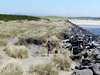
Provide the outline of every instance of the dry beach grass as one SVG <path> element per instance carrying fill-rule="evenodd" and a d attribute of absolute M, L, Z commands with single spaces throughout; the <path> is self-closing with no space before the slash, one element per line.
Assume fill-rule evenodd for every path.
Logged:
<path fill-rule="evenodd" d="M 22 20 L 4 21 L 0 20 L 0 49 L 1 47 L 0 55 L 3 55 L 4 59 L 0 60 L 0 62 L 3 62 L 4 60 L 11 62 L 12 64 L 7 63 L 9 62 L 5 62 L 5 67 L 1 69 L 0 74 L 5 75 L 27 75 L 34 71 L 38 72 L 38 74 L 36 75 L 40 75 L 40 69 L 43 74 L 42 75 L 46 72 L 47 73 L 50 75 L 59 75 L 59 72 L 57 71 L 61 71 L 55 66 L 55 64 L 62 65 L 65 72 L 67 69 L 67 72 L 69 67 L 70 69 L 70 63 L 67 61 L 70 61 L 69 57 L 67 60 L 66 58 L 62 59 L 63 55 L 69 56 L 66 54 L 68 53 L 64 54 L 63 50 L 59 45 L 62 38 L 61 34 L 67 30 L 68 28 L 68 22 L 67 24 L 64 20 L 64 18 L 50 17 L 42 17 L 44 18 L 38 21 L 30 20 L 32 21 L 26 20 Z M 58 56 L 57 54 L 54 60 L 53 59 L 55 54 L 47 55 L 47 50 L 46 43 L 49 37 L 56 45 L 54 49 L 59 51 L 59 53 Z M 12 61 L 16 61 L 16 62 L 21 65 L 19 66 L 13 63 L 15 62 Z M 29 66 L 33 64 L 36 65 L 31 68 Z M 56 63 L 54 64 L 49 64 L 47 63 Z M 1 65 L 0 65 L 1 68 L 3 66 Z M 20 67 L 22 68 L 22 70 L 19 68 Z M 59 54 L 63 54 L 60 56 Z M 55 68 L 56 70 L 52 69 Z M 34 54 L 38 53 L 37 54 L 37 55 Z M 48 74 L 44 74 L 47 75 L 49 75 Z M 61 61 L 63 62 L 58 62 Z M 28 42 L 27 40 L 28 38 Z M 57 60 L 56 58 L 57 56 Z M 39 68 L 38 66 L 39 64 Z M 33 73 L 32 75 L 34 75 Z M 37 52 L 34 52 L 35 51 Z M 6 59 L 7 57 L 7 60 Z M 9 68 L 10 67 L 12 68 Z"/>

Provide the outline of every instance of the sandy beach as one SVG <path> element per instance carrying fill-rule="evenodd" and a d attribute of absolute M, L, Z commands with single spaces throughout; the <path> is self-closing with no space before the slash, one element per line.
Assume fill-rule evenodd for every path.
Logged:
<path fill-rule="evenodd" d="M 82 20 L 74 19 L 70 19 L 71 22 L 78 25 L 100 25 L 100 20 Z"/>

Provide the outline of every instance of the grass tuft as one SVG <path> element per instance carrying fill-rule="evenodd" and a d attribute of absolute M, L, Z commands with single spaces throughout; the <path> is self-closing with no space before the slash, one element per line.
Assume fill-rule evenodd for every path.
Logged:
<path fill-rule="evenodd" d="M 59 54 L 53 57 L 53 61 L 57 68 L 60 70 L 68 71 L 71 65 L 71 61 L 67 56 L 66 58 L 63 54 Z"/>
<path fill-rule="evenodd" d="M 49 64 L 41 64 L 43 65 L 38 65 L 34 67 L 32 65 L 30 68 L 29 73 L 33 75 L 58 75 L 58 71 L 55 69 L 53 65 Z"/>
<path fill-rule="evenodd" d="M 24 46 L 19 46 L 9 45 L 11 46 L 8 46 L 3 50 L 7 53 L 5 54 L 9 54 L 7 55 L 14 58 L 27 58 L 28 56 L 28 49 Z"/>
<path fill-rule="evenodd" d="M 22 68 L 17 64 L 10 63 L 8 64 L 4 67 L 1 69 L 0 74 L 1 75 L 22 75 Z"/>

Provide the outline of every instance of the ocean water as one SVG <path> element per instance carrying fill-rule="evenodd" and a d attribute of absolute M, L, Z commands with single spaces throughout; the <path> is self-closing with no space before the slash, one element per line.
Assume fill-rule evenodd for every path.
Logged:
<path fill-rule="evenodd" d="M 79 26 L 97 35 L 100 35 L 100 25 L 81 25 Z"/>

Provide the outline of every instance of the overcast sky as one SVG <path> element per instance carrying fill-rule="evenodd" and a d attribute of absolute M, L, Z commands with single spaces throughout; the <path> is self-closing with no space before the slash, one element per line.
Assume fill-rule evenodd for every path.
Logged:
<path fill-rule="evenodd" d="M 46 15 L 45 16 L 53 15 L 52 16 L 56 15 L 54 16 L 91 16 L 91 17 L 93 16 L 100 17 L 100 0 L 0 0 L 0 13 L 5 14 L 5 13 L 10 14 L 18 14 L 29 15 L 42 16 Z"/>

